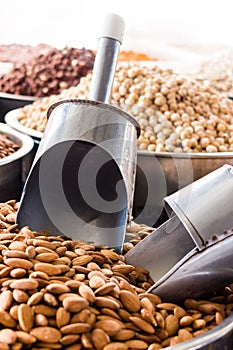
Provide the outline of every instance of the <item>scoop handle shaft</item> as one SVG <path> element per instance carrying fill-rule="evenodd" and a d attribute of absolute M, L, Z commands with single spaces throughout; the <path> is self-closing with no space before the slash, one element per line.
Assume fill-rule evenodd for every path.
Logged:
<path fill-rule="evenodd" d="M 111 14 L 106 17 L 104 24 L 103 33 L 99 40 L 99 43 L 94 66 L 91 86 L 89 95 L 89 99 L 92 100 L 109 103 L 111 98 L 112 87 L 117 63 L 119 53 L 125 26 L 124 21 L 121 17 L 115 14 Z"/>

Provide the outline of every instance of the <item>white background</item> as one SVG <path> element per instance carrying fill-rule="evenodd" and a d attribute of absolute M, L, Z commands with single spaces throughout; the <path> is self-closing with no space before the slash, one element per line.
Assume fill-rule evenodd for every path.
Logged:
<path fill-rule="evenodd" d="M 125 19 L 126 25 L 123 48 L 140 49 L 149 48 L 152 52 L 156 52 L 156 48 L 169 44 L 184 44 L 228 45 L 233 46 L 233 0 L 113 0 L 15 0 L 0 0 L 0 44 L 12 43 L 35 44 L 43 42 L 60 47 L 71 45 L 78 47 L 84 46 L 90 48 L 96 49 L 101 24 L 105 15 L 110 12 L 114 12 L 120 15 Z"/>

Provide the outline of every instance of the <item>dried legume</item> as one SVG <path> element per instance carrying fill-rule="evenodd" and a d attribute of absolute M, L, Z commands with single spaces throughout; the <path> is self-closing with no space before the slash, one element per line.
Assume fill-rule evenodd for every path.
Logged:
<path fill-rule="evenodd" d="M 115 76 L 112 97 L 112 103 L 134 116 L 141 126 L 141 134 L 138 139 L 138 149 L 159 152 L 220 152 L 233 151 L 233 102 L 224 96 L 215 93 L 211 88 L 202 86 L 196 81 L 180 76 L 169 69 L 165 70 L 158 67 L 145 67 L 135 63 L 119 64 Z M 20 110 L 18 119 L 24 126 L 43 132 L 47 123 L 46 113 L 49 106 L 56 101 L 71 98 L 88 99 L 91 75 L 82 78 L 78 86 L 63 91 L 60 95 L 48 97 L 25 107 Z"/>

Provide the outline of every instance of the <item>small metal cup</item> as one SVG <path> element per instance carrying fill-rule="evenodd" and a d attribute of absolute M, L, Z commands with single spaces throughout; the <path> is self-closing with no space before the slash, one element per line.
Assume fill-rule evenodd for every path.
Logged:
<path fill-rule="evenodd" d="M 156 282 L 148 291 L 157 294 L 167 301 L 180 300 L 191 297 L 199 297 L 222 289 L 233 282 L 233 254 L 232 250 L 233 238 L 233 166 L 225 165 L 220 168 L 164 199 L 170 214 L 170 218 L 154 232 L 142 241 L 126 254 L 126 262 L 130 264 L 137 264 L 149 270 L 151 275 Z"/>
<path fill-rule="evenodd" d="M 226 230 L 231 230 L 233 226 L 233 167 L 227 164 L 223 166 L 173 194 L 164 198 L 166 208 L 169 213 L 174 212 L 178 217 L 193 239 L 199 250 L 201 250 L 215 243 L 217 239 L 225 238 L 227 234 Z"/>
<path fill-rule="evenodd" d="M 47 230 L 52 234 L 69 236 L 74 239 L 79 239 L 113 247 L 120 251 L 123 244 L 127 219 L 131 211 L 134 189 L 137 151 L 136 140 L 140 131 L 138 123 L 131 116 L 117 108 L 102 102 L 82 100 L 64 100 L 51 106 L 48 112 L 49 119 L 44 136 L 40 144 L 25 186 L 17 219 L 20 226 L 28 225 L 34 230 L 40 231 Z"/>

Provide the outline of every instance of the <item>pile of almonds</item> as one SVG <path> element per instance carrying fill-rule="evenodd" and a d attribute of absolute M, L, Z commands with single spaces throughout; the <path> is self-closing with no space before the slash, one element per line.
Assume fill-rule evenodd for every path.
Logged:
<path fill-rule="evenodd" d="M 0 204 L 0 289 L 0 350 L 50 350 L 55 349 L 78 350 L 82 349 L 115 350 L 142 349 L 156 350 L 171 346 L 196 337 L 206 332 L 222 322 L 232 311 L 233 305 L 233 291 L 229 288 L 225 296 L 217 296 L 209 300 L 198 301 L 191 299 L 184 300 L 184 305 L 179 305 L 164 302 L 156 295 L 146 292 L 153 282 L 148 271 L 142 268 L 126 264 L 123 256 L 106 247 L 99 247 L 80 241 L 73 241 L 66 237 L 52 236 L 45 232 L 32 232 L 27 226 L 19 230 L 15 222 L 15 216 L 18 206 L 14 200 Z"/>
<path fill-rule="evenodd" d="M 0 133 L 0 159 L 10 155 L 17 151 L 20 147 L 19 145 L 14 142 L 14 141 L 9 138 L 9 136 L 3 133 Z"/>
<path fill-rule="evenodd" d="M 66 47 L 61 50 L 54 48 L 48 51 L 47 53 L 36 56 L 31 62 L 15 65 L 9 73 L 7 73 L 0 78 L 0 91 L 7 93 L 11 93 L 20 95 L 35 96 L 41 97 L 53 94 L 59 94 L 62 90 L 71 86 L 75 86 L 79 83 L 80 78 L 91 72 L 93 68 L 95 56 L 93 52 L 84 48 L 81 49 Z"/>
<path fill-rule="evenodd" d="M 233 151 L 233 102 L 226 97 L 216 93 L 209 87 L 204 87 L 196 81 L 181 76 L 168 69 L 164 70 L 156 66 L 143 66 L 138 63 L 119 63 L 115 76 L 112 97 L 112 103 L 135 117 L 141 127 L 141 134 L 138 140 L 138 149 L 159 152 L 187 152 L 191 153 L 198 152 L 222 152 Z M 63 91 L 60 95 L 51 96 L 26 106 L 19 111 L 18 121 L 25 126 L 43 132 L 47 123 L 46 114 L 48 107 L 55 102 L 69 98 L 88 99 L 91 75 L 81 78 L 79 85 Z"/>

